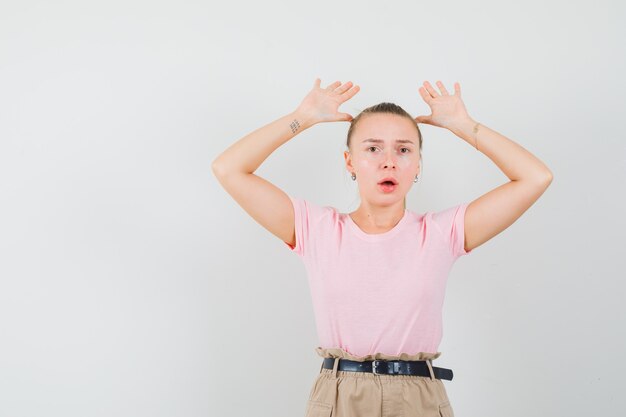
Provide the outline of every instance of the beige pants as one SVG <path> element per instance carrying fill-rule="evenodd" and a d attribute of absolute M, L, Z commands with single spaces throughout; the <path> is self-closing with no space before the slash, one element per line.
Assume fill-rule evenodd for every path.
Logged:
<path fill-rule="evenodd" d="M 354 356 L 342 349 L 316 347 L 316 352 L 323 358 L 336 358 L 333 370 L 320 367 L 320 373 L 316 378 L 307 403 L 305 417 L 455 417 L 442 380 L 434 378 L 431 361 L 439 357 L 441 353 L 427 353 L 421 352 L 415 355 L 403 354 L 399 356 L 391 356 L 380 353 L 360 357 Z M 426 360 L 431 372 L 430 376 L 376 374 L 364 372 L 338 371 L 338 358 L 360 361 L 379 359 L 394 360 Z"/>

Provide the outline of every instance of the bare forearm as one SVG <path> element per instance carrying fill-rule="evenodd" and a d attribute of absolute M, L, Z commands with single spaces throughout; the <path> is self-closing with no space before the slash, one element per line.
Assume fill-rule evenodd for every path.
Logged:
<path fill-rule="evenodd" d="M 476 133 L 473 131 L 476 121 L 470 118 L 466 120 L 453 130 L 454 133 L 474 147 L 477 143 L 477 148 L 494 162 L 509 179 L 514 180 L 524 180 L 543 181 L 552 179 L 552 173 L 544 163 L 520 145 L 481 123 Z"/>
<path fill-rule="evenodd" d="M 212 166 L 213 172 L 217 175 L 229 172 L 236 172 L 253 173 L 270 154 L 283 144 L 302 131 L 310 127 L 314 124 L 304 115 L 294 111 L 248 134 L 230 146 L 212 162 Z"/>

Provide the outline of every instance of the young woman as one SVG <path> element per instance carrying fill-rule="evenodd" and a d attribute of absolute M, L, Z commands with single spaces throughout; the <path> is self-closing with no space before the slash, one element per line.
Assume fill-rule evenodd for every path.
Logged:
<path fill-rule="evenodd" d="M 418 90 L 433 114 L 414 118 L 394 103 L 382 103 L 368 108 L 355 117 L 338 111 L 338 107 L 359 92 L 358 86 L 338 81 L 322 89 L 319 78 L 296 110 L 242 138 L 227 149 L 213 162 L 212 169 L 222 186 L 256 221 L 287 244 L 304 262 L 307 269 L 320 345 L 315 350 L 323 359 L 306 407 L 306 416 L 345 417 L 454 416 L 442 379 L 452 380 L 452 370 L 431 365 L 442 354 L 437 351 L 442 335 L 441 313 L 448 274 L 454 262 L 504 230 L 522 215 L 544 192 L 551 182 L 553 174 L 543 163 L 520 145 L 472 119 L 466 111 L 458 82 L 451 96 L 440 81 L 438 92 L 427 82 Z M 361 202 L 357 210 L 346 215 L 329 206 L 321 207 L 307 200 L 290 196 L 253 172 L 273 151 L 302 131 L 318 123 L 350 120 L 345 157 L 347 171 L 358 184 Z M 510 180 L 469 203 L 462 203 L 441 211 L 419 214 L 406 209 L 405 196 L 420 176 L 422 136 L 416 123 L 425 123 L 447 129 L 492 160 Z"/>

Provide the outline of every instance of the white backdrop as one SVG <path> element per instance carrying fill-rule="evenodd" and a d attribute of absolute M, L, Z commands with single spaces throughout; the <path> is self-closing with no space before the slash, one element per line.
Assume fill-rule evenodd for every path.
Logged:
<path fill-rule="evenodd" d="M 423 81 L 442 80 L 451 92 L 457 80 L 472 118 L 516 141 L 546 163 L 555 176 L 550 188 L 515 224 L 456 263 L 449 278 L 444 309 L 444 335 L 436 365 L 454 370 L 454 380 L 444 382 L 456 416 L 623 416 L 626 409 L 623 387 L 626 341 L 624 326 L 626 136 L 624 132 L 625 60 L 623 51 L 625 5 L 617 1 L 331 2 L 244 2 L 156 1 L 47 2 L 30 0 L 0 4 L 0 416 L 301 416 L 321 359 L 313 352 L 318 343 L 304 266 L 286 245 L 255 222 L 221 187 L 211 172 L 211 160 L 242 136 L 294 110 L 319 76 L 324 87 L 336 80 L 358 83 L 362 90 L 339 110 L 353 114 L 380 101 L 396 102 L 414 116 L 430 113 L 417 90 Z M 348 122 L 315 125 L 281 147 L 255 172 L 290 194 L 348 212 L 358 208 L 358 192 L 342 161 Z M 446 130 L 423 125 L 423 173 L 407 197 L 407 208 L 416 212 L 441 209 L 476 198 L 509 180 L 487 157 Z"/>

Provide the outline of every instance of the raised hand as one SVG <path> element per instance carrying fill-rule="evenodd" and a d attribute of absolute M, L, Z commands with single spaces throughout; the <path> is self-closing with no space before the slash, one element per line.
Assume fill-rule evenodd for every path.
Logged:
<path fill-rule="evenodd" d="M 437 92 L 429 82 L 425 80 L 424 86 L 419 88 L 419 93 L 431 109 L 431 115 L 425 116 L 419 116 L 415 118 L 415 122 L 428 124 L 448 129 L 452 131 L 464 121 L 471 118 L 469 115 L 461 98 L 461 91 L 459 82 L 454 83 L 455 90 L 454 94 L 450 95 L 441 81 L 436 81 L 441 93 Z"/>
<path fill-rule="evenodd" d="M 353 86 L 351 80 L 344 84 L 338 81 L 335 82 L 323 89 L 320 86 L 321 80 L 316 78 L 313 88 L 306 96 L 298 107 L 297 111 L 307 116 L 312 123 L 340 121 L 350 121 L 354 118 L 350 114 L 338 112 L 338 107 L 343 103 L 351 98 L 360 90 L 360 86 Z"/>

